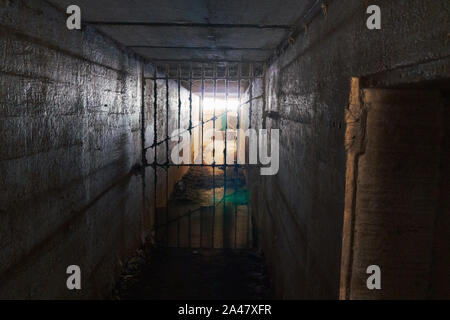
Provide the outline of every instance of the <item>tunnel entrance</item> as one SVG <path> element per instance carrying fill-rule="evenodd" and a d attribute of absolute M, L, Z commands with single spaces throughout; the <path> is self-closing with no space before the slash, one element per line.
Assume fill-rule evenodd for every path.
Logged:
<path fill-rule="evenodd" d="M 152 77 L 147 77 L 144 95 L 153 96 L 154 112 L 151 119 L 143 122 L 143 129 L 147 126 L 147 122 L 153 122 L 153 144 L 145 148 L 145 164 L 154 170 L 149 175 L 153 175 L 154 225 L 153 241 L 157 247 L 208 248 L 252 248 L 252 222 L 248 199 L 250 194 L 246 188 L 246 165 L 239 161 L 238 154 L 248 152 L 248 140 L 238 134 L 239 129 L 251 129 L 252 106 L 254 98 L 252 88 L 254 79 L 263 78 L 264 63 L 242 63 L 220 62 L 210 63 L 174 62 L 168 61 L 156 63 Z M 188 139 L 188 149 L 176 149 L 182 141 Z M 175 96 L 169 93 L 171 86 L 177 88 Z M 174 160 L 174 155 L 183 157 L 183 162 Z"/>
<path fill-rule="evenodd" d="M 144 159 L 147 169 L 145 173 L 151 180 L 151 199 L 153 203 L 153 230 L 149 242 L 128 264 L 114 292 L 114 296 L 121 299 L 188 299 L 237 299 L 261 299 L 269 297 L 270 288 L 261 254 L 256 245 L 256 233 L 249 204 L 250 194 L 247 187 L 249 138 L 238 134 L 239 130 L 251 129 L 253 100 L 262 98 L 253 96 L 253 80 L 263 77 L 264 65 L 260 63 L 232 63 L 228 62 L 206 63 L 157 62 L 151 77 L 146 77 L 143 95 L 152 98 L 153 113 L 142 121 L 143 130 L 153 123 L 152 144 L 144 147 Z M 177 148 L 183 143 L 188 148 Z"/>
<path fill-rule="evenodd" d="M 375 14 L 367 1 L 299 0 L 270 1 L 162 0 L 0 0 L 0 268 L 0 299 L 103 299 L 113 294 L 121 299 L 198 298 L 364 299 L 450 298 L 449 106 L 450 50 L 448 43 L 448 0 L 380 1 Z M 380 270 L 381 288 L 367 284 L 375 265 Z M 361 81 L 349 105 L 348 93 L 351 76 Z M 381 20 L 381 29 L 370 29 L 371 19 Z M 271 296 L 265 265 L 274 287 Z"/>

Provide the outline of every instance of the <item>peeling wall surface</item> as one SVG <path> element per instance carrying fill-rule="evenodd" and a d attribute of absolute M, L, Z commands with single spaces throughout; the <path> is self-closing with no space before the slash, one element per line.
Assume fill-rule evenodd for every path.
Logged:
<path fill-rule="evenodd" d="M 69 31 L 66 27 L 66 15 L 49 6 L 46 1 L 1 1 L 0 11 L 0 170 L 2 177 L 0 181 L 0 298 L 82 298 L 103 297 L 109 293 L 122 264 L 150 234 L 152 220 L 153 168 L 147 168 L 145 176 L 139 166 L 142 162 L 142 133 L 148 146 L 153 144 L 153 88 L 149 80 L 142 95 L 143 71 L 147 77 L 153 75 L 152 67 L 144 64 L 139 58 L 89 27 L 83 27 L 83 31 Z M 68 265 L 80 265 L 82 273 L 82 290 L 69 291 L 66 286 Z M 171 110 L 178 107 L 178 88 L 169 82 L 169 125 L 176 124 L 178 113 Z M 157 92 L 160 99 L 166 98 L 166 87 L 160 87 Z M 171 187 L 183 172 L 172 172 Z M 185 88 L 181 88 L 184 106 L 188 98 Z M 164 99 L 158 112 L 164 116 L 166 103 Z M 166 188 L 162 171 L 158 187 Z M 160 119 L 158 132 L 166 131 Z M 143 114 L 145 118 L 145 130 L 141 132 Z M 166 149 L 161 148 L 157 150 L 162 157 Z M 187 121 L 185 112 L 181 114 L 183 123 Z"/>
<path fill-rule="evenodd" d="M 391 1 L 383 0 L 376 2 L 382 9 L 382 30 L 367 30 L 366 25 L 366 9 L 370 2 L 356 0 L 331 1 L 324 16 L 321 12 L 297 38 L 295 43 L 277 58 L 268 68 L 265 88 L 266 98 L 264 102 L 256 105 L 253 114 L 253 127 L 280 128 L 280 169 L 278 175 L 270 177 L 260 177 L 258 171 L 253 172 L 249 180 L 252 185 L 252 206 L 259 228 L 259 239 L 268 263 L 277 296 L 284 298 L 319 298 L 334 299 L 339 298 L 340 268 L 346 168 L 344 111 L 349 102 L 351 77 L 359 77 L 366 86 L 385 87 L 416 84 L 420 81 L 445 79 L 450 73 L 450 49 L 448 37 L 450 5 L 448 1 Z"/>

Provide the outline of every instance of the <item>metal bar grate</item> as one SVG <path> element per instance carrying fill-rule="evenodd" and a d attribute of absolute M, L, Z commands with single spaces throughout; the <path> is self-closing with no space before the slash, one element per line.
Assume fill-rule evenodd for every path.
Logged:
<path fill-rule="evenodd" d="M 248 106 L 248 123 L 247 128 L 251 129 L 253 100 L 262 99 L 263 95 L 253 96 L 253 81 L 263 77 L 265 66 L 260 63 L 204 63 L 158 62 L 151 77 L 144 77 L 145 81 L 153 81 L 153 116 L 154 135 L 152 145 L 147 147 L 143 146 L 145 156 L 143 160 L 144 165 L 154 169 L 154 205 L 155 223 L 154 228 L 157 244 L 163 246 L 186 247 L 234 248 L 249 246 L 253 238 L 253 227 L 248 202 L 243 206 L 235 199 L 240 191 L 234 179 L 239 179 L 240 174 L 251 165 L 239 164 L 239 154 L 241 146 L 239 131 L 242 126 L 242 109 Z M 212 168 L 212 206 L 189 209 L 184 212 L 171 212 L 170 203 L 170 184 L 175 179 L 170 175 L 184 167 L 195 168 Z M 170 162 L 170 141 L 178 137 L 178 144 L 185 132 L 189 132 L 190 160 L 194 154 L 201 158 L 200 163 L 174 164 Z M 205 158 L 205 136 L 205 126 L 211 126 L 214 133 L 212 140 L 212 161 Z M 216 119 L 221 121 L 220 131 L 223 131 L 223 163 L 217 163 L 217 126 Z M 165 197 L 158 199 L 158 182 L 163 183 L 158 178 L 158 168 L 163 169 L 165 173 Z M 183 108 L 183 90 L 189 91 L 189 123 L 187 129 L 183 124 L 187 110 Z M 223 194 L 220 200 L 216 200 L 217 184 L 217 172 L 223 169 Z M 159 146 L 165 145 L 165 162 L 160 162 L 158 155 Z M 224 111 L 218 114 L 216 109 L 219 96 L 224 103 Z M 146 156 L 148 150 L 154 150 L 153 163 L 148 163 Z M 235 130 L 234 143 L 229 145 L 228 136 L 231 130 Z M 177 117 L 171 121 L 171 105 L 177 109 Z M 158 127 L 165 131 L 165 138 L 158 140 Z M 194 138 L 199 142 L 198 150 L 191 150 Z M 236 108 L 230 109 L 229 104 L 232 97 L 237 103 Z M 198 114 L 194 115 L 194 95 L 198 105 Z M 170 126 L 178 128 L 176 135 L 170 135 Z M 165 107 L 165 119 L 158 119 L 158 110 L 163 114 Z M 212 105 L 212 117 L 207 119 L 205 113 L 211 114 L 211 110 L 205 110 Z M 165 93 L 165 97 L 161 100 L 158 96 L 159 92 Z M 229 126 L 229 119 L 235 120 L 235 126 Z M 165 88 L 160 88 L 157 81 L 163 81 Z M 247 98 L 242 102 L 242 92 L 246 93 Z M 180 238 L 187 233 L 187 242 Z M 235 155 L 228 154 L 234 146 Z M 177 93 L 171 94 L 171 88 L 176 88 Z M 245 227 L 245 231 L 240 234 L 240 230 Z M 247 212 L 243 215 L 242 206 Z M 143 127 L 145 128 L 145 118 L 143 118 Z M 222 230 L 217 229 L 222 223 Z M 198 241 L 194 244 L 196 236 Z M 248 70 L 245 75 L 243 70 Z"/>

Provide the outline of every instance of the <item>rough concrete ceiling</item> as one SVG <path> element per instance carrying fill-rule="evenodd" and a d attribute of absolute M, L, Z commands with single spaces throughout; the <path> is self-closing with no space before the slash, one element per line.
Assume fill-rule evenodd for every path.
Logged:
<path fill-rule="evenodd" d="M 126 46 L 130 47 L 139 54 L 151 60 L 193 60 L 204 61 L 208 60 L 245 61 L 265 61 L 274 51 L 278 44 L 286 38 L 290 29 L 315 1 L 311 0 L 133 0 L 126 1 L 119 0 L 49 0 L 56 6 L 63 9 L 72 4 L 80 5 L 83 22 L 93 24 L 104 33 Z"/>

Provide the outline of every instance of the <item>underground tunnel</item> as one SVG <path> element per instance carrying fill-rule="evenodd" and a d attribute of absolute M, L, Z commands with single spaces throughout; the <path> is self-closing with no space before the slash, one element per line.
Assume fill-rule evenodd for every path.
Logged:
<path fill-rule="evenodd" d="M 377 1 L 337 0 L 169 0 L 165 1 L 143 0 L 0 0 L 0 299 L 119 300 L 359 300 L 450 299 L 450 128 L 449 86 L 450 72 L 449 19 L 450 3 L 445 0 Z"/>

